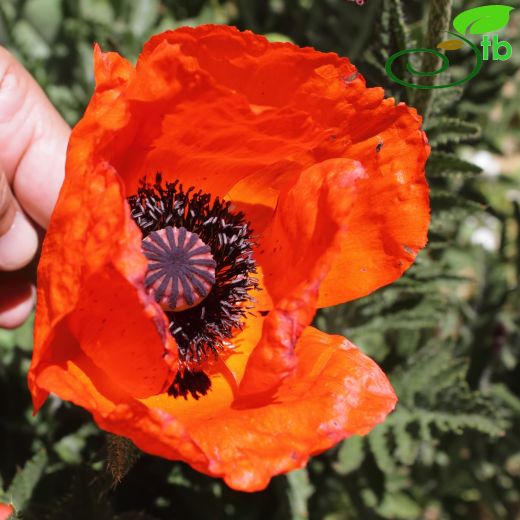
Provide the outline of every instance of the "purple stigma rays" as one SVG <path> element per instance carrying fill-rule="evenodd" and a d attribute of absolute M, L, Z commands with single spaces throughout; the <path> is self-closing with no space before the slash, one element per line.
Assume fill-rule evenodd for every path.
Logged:
<path fill-rule="evenodd" d="M 145 280 L 145 287 L 154 297 L 164 310 L 177 312 L 194 307 L 204 300 L 211 290 L 215 282 L 215 273 L 216 263 L 212 256 L 210 248 L 202 241 L 196 233 L 188 231 L 183 227 L 176 227 L 168 226 L 151 233 L 143 239 L 142 246 L 143 252 L 149 262 Z"/>

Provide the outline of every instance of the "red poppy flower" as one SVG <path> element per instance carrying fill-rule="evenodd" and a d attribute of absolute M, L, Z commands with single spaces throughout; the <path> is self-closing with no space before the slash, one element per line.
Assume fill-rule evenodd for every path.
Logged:
<path fill-rule="evenodd" d="M 12 516 L 14 512 L 12 506 L 6 504 L 0 503 L 0 520 L 9 520 Z"/>
<path fill-rule="evenodd" d="M 261 36 L 227 27 L 210 25 L 171 31 L 155 36 L 146 44 L 135 68 L 118 54 L 95 51 L 96 90 L 84 116 L 73 131 L 67 156 L 66 177 L 44 244 L 40 267 L 34 355 L 28 381 L 38 410 L 50 391 L 89 410 L 101 428 L 129 438 L 144 451 L 171 459 L 181 459 L 205 474 L 222 477 L 233 488 L 252 491 L 265 487 L 272 476 L 304 465 L 310 455 L 323 451 L 347 436 L 367 433 L 393 409 L 397 398 L 382 371 L 344 337 L 328 335 L 310 326 L 316 309 L 360 297 L 400 277 L 425 243 L 429 214 L 424 165 L 429 151 L 416 111 L 383 96 L 382 88 L 369 88 L 347 59 L 286 43 L 270 43 Z"/>

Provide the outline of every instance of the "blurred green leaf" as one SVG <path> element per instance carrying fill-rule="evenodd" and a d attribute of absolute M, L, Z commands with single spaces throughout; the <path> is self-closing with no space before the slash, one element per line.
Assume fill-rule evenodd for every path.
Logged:
<path fill-rule="evenodd" d="M 48 45 L 51 45 L 58 33 L 63 15 L 62 10 L 62 4 L 61 0 L 28 0 L 24 6 L 24 15 L 29 23 Z"/>
<path fill-rule="evenodd" d="M 41 478 L 46 467 L 48 460 L 47 454 L 43 449 L 36 453 L 32 459 L 27 462 L 23 468 L 17 472 L 6 493 L 10 501 L 17 512 L 23 512 L 30 500 L 34 490 Z"/>
<path fill-rule="evenodd" d="M 293 42 L 290 37 L 287 36 L 282 34 L 276 33 L 268 33 L 263 35 L 271 42 L 286 42 L 293 43 Z"/>
<path fill-rule="evenodd" d="M 131 15 L 129 24 L 129 28 L 134 35 L 141 37 L 150 33 L 158 19 L 160 14 L 161 2 L 158 0 L 135 0 L 132 4 Z"/>
<path fill-rule="evenodd" d="M 474 175 L 481 173 L 482 169 L 478 166 L 472 163 L 466 161 L 460 158 L 456 154 L 437 151 L 433 151 L 428 160 L 427 167 L 428 177 L 440 177 Z"/>
<path fill-rule="evenodd" d="M 479 126 L 473 123 L 454 118 L 446 117 L 434 118 L 429 127 L 428 132 L 429 142 L 434 146 L 447 144 L 450 143 L 457 143 L 463 141 L 476 140 L 479 136 L 481 131 Z"/>
<path fill-rule="evenodd" d="M 14 347 L 18 347 L 27 352 L 31 352 L 33 345 L 33 333 L 34 315 L 31 315 L 23 325 L 13 330 L 0 329 L 0 349 L 11 349 Z"/>
<path fill-rule="evenodd" d="M 421 517 L 421 509 L 417 503 L 409 496 L 403 493 L 396 493 L 392 494 L 386 494 L 382 503 L 378 508 L 378 513 L 382 515 L 385 518 L 390 519 L 415 520 Z"/>
<path fill-rule="evenodd" d="M 80 16 L 85 20 L 107 26 L 108 26 L 114 22 L 115 14 L 114 9 L 111 3 L 104 0 L 78 0 Z"/>
<path fill-rule="evenodd" d="M 343 441 L 338 452 L 338 456 L 337 460 L 334 464 L 334 468 L 338 474 L 345 475 L 358 469 L 361 465 L 365 457 L 364 450 L 364 441 L 363 437 L 355 435 Z"/>
<path fill-rule="evenodd" d="M 54 506 L 51 514 L 49 518 L 53 520 L 113 520 L 114 517 L 111 505 L 106 493 L 106 483 L 95 472 L 84 466 L 80 466 L 76 471 L 69 489 L 64 497 L 60 496 L 54 498 Z"/>
<path fill-rule="evenodd" d="M 74 432 L 61 438 L 59 441 L 55 442 L 53 448 L 60 458 L 63 461 L 68 464 L 81 464 L 82 460 L 82 451 L 85 447 L 90 436 L 95 434 L 98 432 L 98 428 L 94 424 L 90 423 L 83 426 Z"/>
<path fill-rule="evenodd" d="M 292 520 L 304 520 L 309 518 L 308 501 L 314 491 L 314 489 L 310 482 L 308 473 L 306 469 L 298 469 L 287 474 L 287 480 L 289 485 L 288 490 L 289 500 Z"/>

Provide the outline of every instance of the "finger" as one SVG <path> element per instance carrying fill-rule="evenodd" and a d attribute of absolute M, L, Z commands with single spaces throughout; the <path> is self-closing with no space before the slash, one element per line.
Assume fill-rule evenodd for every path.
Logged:
<path fill-rule="evenodd" d="M 0 270 L 5 271 L 12 271 L 22 268 L 30 262 L 36 253 L 38 246 L 38 237 L 36 231 L 16 202 L 10 189 L 4 172 L 0 170 Z M 4 291 L 4 287 L 2 287 L 2 294 Z"/>
<path fill-rule="evenodd" d="M 15 196 L 23 209 L 37 223 L 46 228 L 60 188 L 63 180 L 66 149 L 70 132 L 69 127 L 51 104 L 41 89 L 25 69 L 4 49 L 0 47 L 0 162 L 14 191 Z"/>

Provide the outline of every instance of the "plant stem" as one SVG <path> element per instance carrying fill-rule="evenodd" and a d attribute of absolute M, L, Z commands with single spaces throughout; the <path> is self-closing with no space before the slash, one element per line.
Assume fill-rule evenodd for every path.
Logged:
<path fill-rule="evenodd" d="M 429 4 L 426 35 L 425 36 L 424 47 L 430 49 L 435 49 L 438 43 L 444 39 L 445 33 L 449 28 L 451 18 L 452 6 L 452 0 L 432 0 Z M 420 114 L 426 119 L 429 112 L 433 95 L 433 89 L 425 89 L 416 91 L 414 99 L 414 104 Z M 441 64 L 440 59 L 431 53 L 424 53 L 421 64 L 421 71 L 432 71 L 438 69 Z M 420 84 L 425 85 L 435 85 L 437 81 L 438 76 L 427 76 L 422 78 Z"/>

